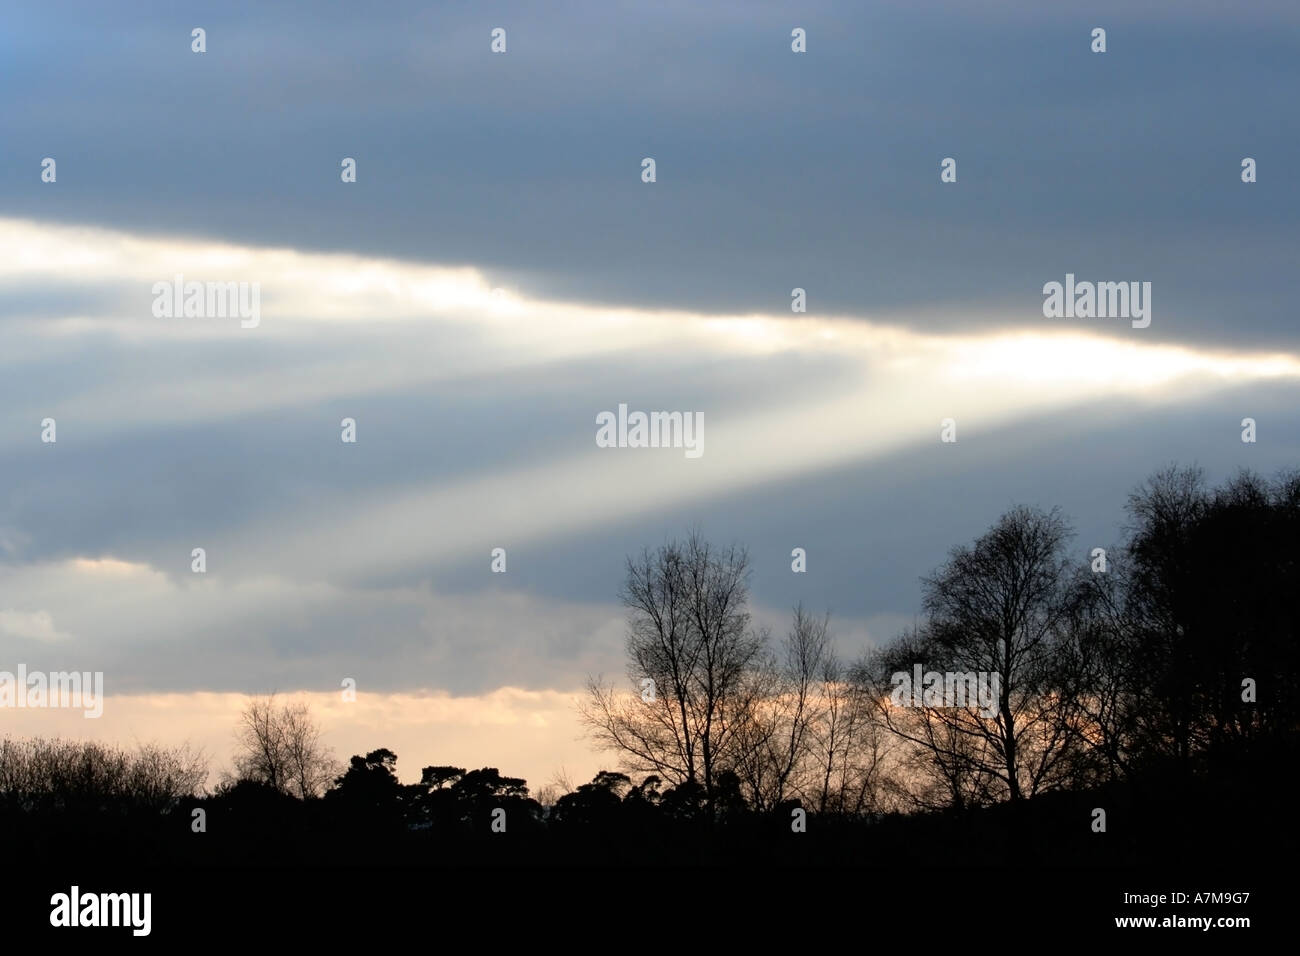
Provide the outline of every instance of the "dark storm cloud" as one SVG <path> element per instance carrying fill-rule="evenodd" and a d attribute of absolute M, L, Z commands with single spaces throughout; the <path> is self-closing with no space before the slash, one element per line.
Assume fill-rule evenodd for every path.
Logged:
<path fill-rule="evenodd" d="M 479 265 L 545 296 L 731 312 L 782 309 L 797 284 L 819 313 L 903 313 L 930 329 L 965 323 L 1043 324 L 1041 285 L 1065 276 L 1153 281 L 1156 313 L 1150 339 L 1294 346 L 1300 191 L 1284 165 L 1300 145 L 1291 115 L 1300 43 L 1283 4 L 1254 5 L 1217 20 L 1206 5 L 1048 7 L 1014 2 L 971 13 L 961 5 L 593 4 L 394 4 L 52 6 L 11 15 L 0 127 L 10 160 L 0 172 L 0 209 L 28 216 Z M 50 154 L 60 161 L 57 189 L 41 187 L 38 160 Z M 343 155 L 359 160 L 359 183 L 343 189 L 337 176 Z M 1260 182 L 1247 187 L 1238 180 L 1243 155 L 1260 161 Z M 791 54 L 788 33 L 795 24 L 809 30 L 809 54 Z M 1088 33 L 1097 24 L 1109 29 L 1109 52 L 1091 54 Z M 659 182 L 649 187 L 638 180 L 642 156 L 657 158 Z M 489 53 L 489 29 L 508 28 L 509 53 Z M 958 184 L 939 184 L 939 159 L 958 159 Z M 189 28 L 208 30 L 208 53 L 190 53 Z"/>

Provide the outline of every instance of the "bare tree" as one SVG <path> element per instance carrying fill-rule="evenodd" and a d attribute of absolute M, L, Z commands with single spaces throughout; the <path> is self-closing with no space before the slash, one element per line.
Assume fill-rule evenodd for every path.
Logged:
<path fill-rule="evenodd" d="M 553 806 L 560 797 L 572 792 L 576 789 L 571 780 L 565 767 L 561 766 L 558 770 L 553 773 L 549 781 L 540 788 L 536 799 L 544 807 Z"/>
<path fill-rule="evenodd" d="M 1124 608 L 1135 629 L 1135 669 L 1155 677 L 1147 695 L 1161 706 L 1143 708 L 1138 721 L 1144 749 L 1163 754 L 1186 767 L 1197 747 L 1197 688 L 1187 632 L 1195 616 L 1193 600 L 1194 565 L 1202 559 L 1195 549 L 1196 529 L 1202 525 L 1211 504 L 1202 469 L 1170 467 L 1152 476 L 1130 495 L 1128 510 L 1131 520 L 1125 558 L 1131 570 Z"/>
<path fill-rule="evenodd" d="M 816 726 L 825 716 L 821 680 L 825 667 L 834 660 L 829 638 L 829 615 L 816 619 L 799 605 L 795 607 L 792 628 L 783 643 L 780 661 L 764 659 L 759 693 L 752 695 L 748 711 L 737 727 L 735 768 L 751 806 L 760 811 L 774 808 L 789 797 L 804 791 Z"/>
<path fill-rule="evenodd" d="M 912 668 L 912 662 L 935 660 L 933 645 L 921 626 L 901 634 L 888 648 L 868 653 L 854 671 L 854 681 L 876 716 L 876 724 L 885 728 L 898 744 L 892 762 L 892 773 L 882 784 L 906 810 L 959 808 L 993 802 L 994 773 L 987 765 L 990 754 L 988 742 L 962 725 L 959 716 L 929 707 L 895 707 L 891 701 L 891 673 Z"/>
<path fill-rule="evenodd" d="M 1209 763 L 1253 751 L 1275 734 L 1291 734 L 1300 719 L 1299 697 L 1292 693 L 1263 694 L 1248 703 L 1243 698 L 1243 679 L 1288 689 L 1300 682 L 1295 593 L 1300 589 L 1300 568 L 1295 558 L 1300 537 L 1300 472 L 1282 472 L 1271 482 L 1246 470 L 1212 489 L 1199 468 L 1170 467 L 1154 474 L 1130 496 L 1128 536 L 1124 552 L 1122 646 L 1129 660 L 1129 709 L 1125 750 L 1136 763 L 1196 774 Z"/>
<path fill-rule="evenodd" d="M 319 796 L 339 770 L 331 751 L 322 743 L 320 730 L 305 701 L 277 703 L 275 694 L 251 699 L 241 714 L 236 736 L 238 749 L 235 759 L 236 772 L 240 778 L 260 781 L 282 792 L 304 799 Z"/>
<path fill-rule="evenodd" d="M 6 738 L 0 742 L 0 803 L 26 810 L 45 808 L 84 811 L 132 807 L 167 813 L 183 798 L 197 794 L 208 774 L 204 753 L 185 744 L 170 748 L 150 743 L 140 744 L 135 752 L 100 742 L 37 738 L 25 739 Z"/>
<path fill-rule="evenodd" d="M 633 694 L 628 696 L 595 680 L 589 681 L 589 698 L 581 708 L 582 716 L 597 741 L 621 753 L 629 771 L 655 773 L 674 783 L 700 784 L 707 802 L 712 801 L 718 776 L 733 765 L 737 732 L 765 687 L 766 669 L 762 666 L 766 634 L 750 630 L 747 603 L 748 558 L 741 547 L 716 550 L 694 533 L 683 543 L 673 542 L 628 561 L 623 600 L 629 610 L 628 661 Z"/>
<path fill-rule="evenodd" d="M 1087 759 L 1081 761 L 1077 784 L 1085 786 L 1127 775 L 1135 755 L 1137 727 L 1143 713 L 1139 702 L 1144 692 L 1138 631 L 1124 599 L 1131 586 L 1127 567 L 1114 559 L 1105 573 L 1082 572 L 1079 590 L 1082 599 L 1073 610 L 1068 640 L 1060 647 L 1060 667 L 1065 675 L 1063 683 L 1078 689 L 1075 699 L 1080 717 L 1077 726 L 1080 744 L 1086 749 Z"/>
<path fill-rule="evenodd" d="M 879 812 L 884 807 L 887 769 L 891 739 L 867 694 L 850 680 L 848 669 L 831 650 L 822 661 L 815 720 L 811 721 L 808 747 L 809 779 L 800 792 L 818 811 L 854 815 Z"/>
<path fill-rule="evenodd" d="M 1077 577 L 1062 553 L 1071 531 L 1058 513 L 1019 507 L 1010 511 L 970 547 L 954 548 L 947 563 L 923 582 L 928 622 L 892 648 L 881 660 L 886 666 L 875 675 L 878 682 L 886 681 L 890 670 L 909 671 L 914 663 L 948 673 L 995 675 L 998 692 L 991 715 L 978 706 L 886 707 L 882 712 L 892 731 L 915 746 L 929 769 L 932 782 L 956 804 L 1003 796 L 1013 801 L 1069 783 L 1085 746 L 1079 688 L 1068 683 L 1069 669 L 1061 666 L 1080 597 Z M 883 699 L 880 683 L 872 689 L 878 701 Z"/>
<path fill-rule="evenodd" d="M 673 543 L 629 561 L 623 599 L 629 610 L 628 663 L 631 694 L 593 680 L 580 712 L 596 741 L 621 754 L 624 768 L 633 773 L 652 773 L 672 785 L 697 784 L 711 804 L 723 773 L 751 808 L 763 812 L 794 798 L 821 812 L 876 812 L 883 803 L 884 761 L 890 744 L 874 712 L 833 651 L 828 614 L 818 617 L 796 605 L 791 628 L 776 655 L 769 649 L 767 632 L 749 627 L 746 553 L 736 546 L 719 552 L 693 534 L 684 544 Z"/>

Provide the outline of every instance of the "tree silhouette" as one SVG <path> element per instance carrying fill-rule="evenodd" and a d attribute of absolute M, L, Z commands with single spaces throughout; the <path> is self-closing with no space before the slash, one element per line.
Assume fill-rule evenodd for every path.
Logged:
<path fill-rule="evenodd" d="M 305 701 L 278 703 L 273 695 L 252 698 L 241 713 L 236 733 L 237 750 L 235 756 L 236 775 L 240 778 L 262 782 L 278 790 L 305 799 L 318 796 L 338 771 L 332 753 L 322 742 L 320 730 Z"/>
<path fill-rule="evenodd" d="M 1063 553 L 1071 531 L 1058 512 L 1019 507 L 1012 509 L 972 545 L 954 548 L 947 563 L 922 582 L 927 621 L 877 659 L 872 690 L 891 729 L 927 755 L 938 779 L 944 780 L 956 804 L 1000 794 L 1014 802 L 1044 790 L 1066 786 L 1075 772 L 1074 760 L 1082 751 L 1078 689 L 1065 683 L 1071 672 L 1062 666 L 1073 637 L 1074 610 L 1083 599 L 1078 575 Z M 918 663 L 926 673 L 990 675 L 988 689 L 997 691 L 990 714 L 972 700 L 964 706 L 895 707 L 890 704 L 888 690 L 893 672 L 911 674 Z"/>
<path fill-rule="evenodd" d="M 1141 763 L 1164 763 L 1185 775 L 1201 770 L 1206 761 L 1234 760 L 1254 746 L 1294 732 L 1300 719 L 1300 704 L 1292 691 L 1300 677 L 1300 610 L 1295 597 L 1300 588 L 1300 473 L 1282 474 L 1272 484 L 1246 471 L 1216 490 L 1207 489 L 1201 470 L 1170 468 L 1154 475 L 1130 497 L 1122 630 L 1132 683 L 1128 693 L 1133 706 L 1131 747 Z M 1246 679 L 1254 681 L 1256 700 L 1244 701 Z"/>
<path fill-rule="evenodd" d="M 629 611 L 628 675 L 639 696 L 629 699 L 594 680 L 589 682 L 589 699 L 581 714 L 598 742 L 622 753 L 630 770 L 660 775 L 675 783 L 699 783 L 706 802 L 711 801 L 717 774 L 734 763 L 735 732 L 765 686 L 762 659 L 765 635 L 750 630 L 747 606 L 748 557 L 741 547 L 716 550 L 694 532 L 684 543 L 673 542 L 628 561 L 623 600 Z M 646 686 L 653 687 L 653 698 L 642 692 Z"/>
<path fill-rule="evenodd" d="M 362 756 L 353 756 L 347 771 L 335 781 L 334 786 L 324 795 L 328 805 L 355 819 L 364 819 L 369 823 L 379 826 L 394 826 L 402 819 L 402 788 L 396 774 L 397 755 L 384 747 Z"/>

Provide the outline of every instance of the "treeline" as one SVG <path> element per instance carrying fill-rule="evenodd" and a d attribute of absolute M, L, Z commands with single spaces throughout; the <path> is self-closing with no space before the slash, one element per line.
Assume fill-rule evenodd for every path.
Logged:
<path fill-rule="evenodd" d="M 173 810 L 186 798 L 195 796 L 209 775 L 205 756 L 186 746 L 170 748 L 148 743 L 131 750 L 101 743 L 38 738 L 20 739 L 0 739 L 0 812 L 94 814 L 102 812 L 159 814 Z"/>
<path fill-rule="evenodd" d="M 1057 510 L 1015 507 L 971 545 L 956 547 L 942 566 L 923 580 L 924 616 L 918 625 L 846 666 L 831 649 L 827 621 L 796 607 L 789 633 L 776 645 L 749 621 L 746 553 L 740 548 L 717 549 L 695 535 L 628 561 L 624 600 L 629 610 L 628 692 L 593 681 L 584 714 L 594 733 L 630 773 L 653 773 L 670 785 L 698 787 L 705 809 L 741 799 L 760 813 L 791 801 L 818 812 L 852 815 L 975 807 L 1139 779 L 1181 788 L 1192 777 L 1282 772 L 1295 746 L 1300 693 L 1300 474 L 1269 481 L 1248 473 L 1209 489 L 1200 470 L 1171 468 L 1153 476 L 1130 495 L 1125 539 L 1112 548 L 1077 547 L 1068 523 Z"/>
<path fill-rule="evenodd" d="M 190 751 L 9 739 L 0 744 L 0 811 L 5 823 L 74 812 L 86 827 L 124 812 L 152 817 L 159 845 L 219 831 L 221 854 L 276 847 L 329 854 L 327 834 L 349 834 L 349 844 L 388 859 L 474 844 L 474 854 L 506 852 L 498 834 L 520 835 L 555 858 L 567 852 L 661 854 L 665 860 L 772 845 L 791 858 L 860 860 L 864 853 L 962 846 L 1002 858 L 1114 862 L 1188 852 L 1244 853 L 1284 816 L 1300 715 L 1300 474 L 1266 480 L 1247 472 L 1213 489 L 1198 470 L 1172 468 L 1154 475 L 1130 495 L 1123 541 L 1109 548 L 1077 544 L 1061 513 L 1017 506 L 923 580 L 924 617 L 889 644 L 846 662 L 834 650 L 830 619 L 796 607 L 788 632 L 778 640 L 750 620 L 747 555 L 741 547 L 716 548 L 697 534 L 629 559 L 622 596 L 628 611 L 626 688 L 593 679 L 581 715 L 616 767 L 573 789 L 532 795 L 525 781 L 488 768 L 425 766 L 418 783 L 401 784 L 394 752 L 380 748 L 337 767 L 305 705 L 254 699 L 241 716 L 234 769 L 210 794 L 201 790 L 208 768 Z M 1192 847 L 1183 834 L 1193 825 L 1201 835 Z"/>
<path fill-rule="evenodd" d="M 879 698 L 893 674 L 923 663 L 934 671 L 991 673 L 999 689 L 992 714 L 974 708 L 882 707 L 880 713 L 900 745 L 909 798 L 918 806 L 962 807 L 1129 780 L 1180 788 L 1193 778 L 1229 778 L 1240 773 L 1266 774 L 1279 786 L 1294 751 L 1300 718 L 1300 475 L 1292 473 L 1269 482 L 1247 472 L 1212 490 L 1197 469 L 1171 469 L 1158 473 L 1129 496 L 1127 536 L 1117 549 L 1092 549 L 1073 561 L 1069 528 L 1059 514 L 1016 508 L 971 546 L 954 549 L 948 562 L 924 582 L 926 621 L 881 652 L 867 658 L 857 675 L 862 686 Z"/>

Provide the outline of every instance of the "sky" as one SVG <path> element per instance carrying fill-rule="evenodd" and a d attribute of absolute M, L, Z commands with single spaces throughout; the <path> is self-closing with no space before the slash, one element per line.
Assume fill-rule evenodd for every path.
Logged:
<path fill-rule="evenodd" d="M 617 599 L 626 557 L 690 532 L 749 547 L 754 622 L 783 634 L 794 603 L 829 612 L 842 657 L 890 639 L 919 614 L 920 579 L 1014 504 L 1060 506 L 1075 526 L 1078 557 L 1121 540 L 1126 495 L 1156 468 L 1199 463 L 1216 482 L 1247 466 L 1266 475 L 1300 463 L 1299 186 L 1284 164 L 1300 153 L 1293 103 L 1300 66 L 1300 10 L 1294 3 L 1002 3 L 449 3 L 333 4 L 48 3 L 0 13 L 0 669 L 103 671 L 107 703 L 98 721 L 68 711 L 0 710 L 0 731 L 199 744 L 224 768 L 244 694 L 306 694 L 339 757 L 388 746 L 405 781 L 433 762 L 495 767 L 541 786 L 560 770 L 576 784 L 615 762 L 584 740 L 573 706 L 589 676 L 624 679 L 625 614 Z M 620 407 L 703 415 L 702 450 L 598 447 L 597 416 Z M 1150 283 L 1150 319 L 1045 317 L 1043 286 L 1069 274 L 1081 281 Z M 260 318 L 158 316 L 155 287 L 181 274 L 188 281 L 257 283 Z M 1091 52 L 1093 28 L 1106 29 L 1107 52 Z M 807 573 L 790 570 L 795 547 L 807 550 Z M 506 573 L 491 572 L 492 549 L 506 549 Z M 1256 160 L 1257 182 L 1242 182 L 1242 158 Z M 956 182 L 941 182 L 943 159 L 956 159 Z M 956 420 L 956 442 L 940 441 L 943 419 Z M 1257 441 L 1241 441 L 1243 418 L 1256 420 Z M 807 52 L 791 51 L 794 28 L 806 30 Z M 356 182 L 341 181 L 343 158 L 356 160 Z M 346 678 L 357 681 L 357 702 L 339 699 Z"/>

